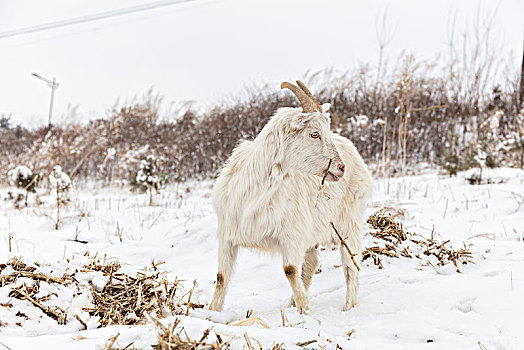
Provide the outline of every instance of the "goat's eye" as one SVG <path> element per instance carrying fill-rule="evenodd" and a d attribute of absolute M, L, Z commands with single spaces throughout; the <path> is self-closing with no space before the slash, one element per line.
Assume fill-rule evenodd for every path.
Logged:
<path fill-rule="evenodd" d="M 315 139 L 319 139 L 320 138 L 320 134 L 317 132 L 312 132 L 310 136 Z"/>

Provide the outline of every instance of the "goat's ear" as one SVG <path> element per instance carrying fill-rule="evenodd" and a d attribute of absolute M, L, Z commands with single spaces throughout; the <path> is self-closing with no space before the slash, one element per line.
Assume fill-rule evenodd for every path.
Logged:
<path fill-rule="evenodd" d="M 306 125 L 312 118 L 312 114 L 301 114 L 291 118 L 291 119 L 288 124 L 289 130 L 293 132 L 299 131 L 303 129 Z"/>
<path fill-rule="evenodd" d="M 324 113 L 328 112 L 331 106 L 331 104 L 329 103 L 326 103 L 322 104 L 322 113 Z"/>

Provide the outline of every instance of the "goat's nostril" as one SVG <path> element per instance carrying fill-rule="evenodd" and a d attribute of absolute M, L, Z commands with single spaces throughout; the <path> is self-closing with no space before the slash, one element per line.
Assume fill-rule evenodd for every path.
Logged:
<path fill-rule="evenodd" d="M 345 169 L 345 165 L 346 164 L 342 163 L 338 165 L 338 168 L 341 173 L 344 173 Z"/>

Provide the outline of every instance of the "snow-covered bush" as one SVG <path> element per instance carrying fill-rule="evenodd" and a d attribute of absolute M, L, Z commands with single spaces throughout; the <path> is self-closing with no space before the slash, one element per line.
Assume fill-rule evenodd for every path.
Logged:
<path fill-rule="evenodd" d="M 34 178 L 38 175 L 34 175 L 28 167 L 22 165 L 13 169 L 8 172 L 9 184 L 18 188 L 26 189 L 30 191 L 34 192 L 35 188 L 36 188 Z"/>
<path fill-rule="evenodd" d="M 61 193 L 66 193 L 70 191 L 71 185 L 71 179 L 67 174 L 63 172 L 61 166 L 55 165 L 53 169 L 49 176 L 49 182 L 52 189 L 57 189 Z"/>
<path fill-rule="evenodd" d="M 122 187 L 129 184 L 134 188 L 136 188 L 135 184 L 136 180 L 137 171 L 136 169 L 140 167 L 141 160 L 145 158 L 147 154 L 151 153 L 149 143 L 144 146 L 138 147 L 134 147 L 125 152 L 118 160 L 118 179 L 116 182 Z"/>
<path fill-rule="evenodd" d="M 478 171 L 471 173 L 475 176 L 465 177 L 472 184 L 481 184 L 483 180 L 482 178 L 484 169 L 493 169 L 499 167 L 499 153 L 502 145 L 498 142 L 499 136 L 498 128 L 500 119 L 503 115 L 503 111 L 496 111 L 479 125 L 479 129 L 474 140 L 468 145 L 468 153 L 465 154 L 473 159 L 469 160 L 474 164 Z M 486 182 L 490 182 L 489 177 Z"/>
<path fill-rule="evenodd" d="M 67 174 L 63 172 L 61 166 L 55 165 L 49 176 L 49 183 L 52 191 L 56 192 L 56 210 L 57 208 L 55 229 L 59 229 L 60 217 L 60 208 L 61 204 L 67 204 L 70 200 L 69 194 L 72 186 L 72 183 L 70 178 Z"/>
<path fill-rule="evenodd" d="M 9 192 L 9 199 L 15 201 L 17 206 L 21 206 L 20 204 L 23 198 L 25 206 L 27 206 L 27 198 L 29 192 L 36 192 L 37 183 L 39 178 L 39 174 L 33 174 L 31 170 L 27 167 L 22 165 L 12 169 L 8 173 L 8 181 L 10 185 L 15 187 L 20 190 L 25 191 L 25 193 L 15 193 Z"/>
<path fill-rule="evenodd" d="M 153 155 L 148 155 L 146 159 L 144 159 L 140 162 L 140 166 L 135 176 L 131 179 L 130 183 L 134 188 L 143 193 L 148 192 L 150 196 L 150 200 L 149 204 L 152 205 L 152 198 L 153 190 L 158 192 L 165 181 L 161 175 L 159 169 L 158 162 L 157 158 Z"/>

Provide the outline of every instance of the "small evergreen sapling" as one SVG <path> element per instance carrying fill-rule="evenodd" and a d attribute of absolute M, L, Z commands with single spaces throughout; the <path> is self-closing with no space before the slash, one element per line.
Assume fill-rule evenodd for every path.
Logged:
<path fill-rule="evenodd" d="M 441 150 L 441 157 L 439 161 L 441 167 L 448 173 L 449 177 L 456 176 L 461 169 L 462 163 L 461 165 L 460 148 L 459 144 L 460 140 L 458 136 L 454 129 L 455 127 L 452 125 L 446 133 L 443 139 Z"/>
<path fill-rule="evenodd" d="M 131 179 L 131 185 L 136 188 L 143 193 L 148 192 L 149 194 L 149 206 L 152 206 L 153 200 L 152 202 L 153 190 L 157 191 L 157 194 L 164 182 L 163 178 L 160 174 L 158 165 L 158 161 L 154 155 L 149 155 L 146 159 L 141 161 L 140 165 L 135 177 Z"/>

